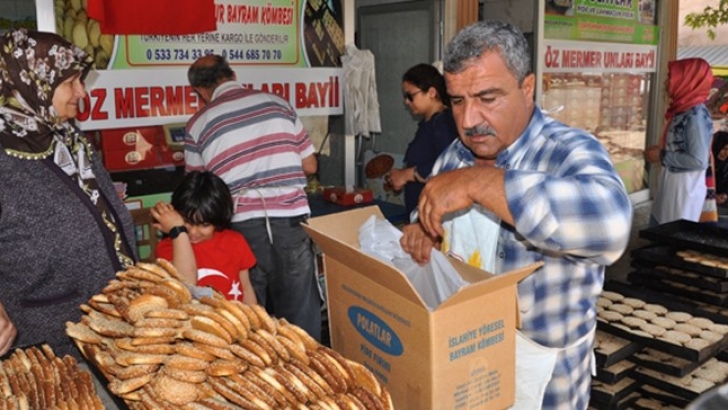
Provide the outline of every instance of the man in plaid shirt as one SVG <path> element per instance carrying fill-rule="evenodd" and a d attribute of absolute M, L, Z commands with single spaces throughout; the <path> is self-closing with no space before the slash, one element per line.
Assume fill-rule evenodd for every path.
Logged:
<path fill-rule="evenodd" d="M 419 199 L 418 223 L 405 226 L 401 245 L 419 262 L 427 262 L 432 246 L 498 274 L 539 261 L 545 265 L 518 285 L 522 327 L 517 340 L 516 369 L 516 408 L 586 409 L 588 405 L 593 359 L 592 351 L 596 324 L 595 300 L 602 290 L 605 266 L 615 262 L 623 253 L 629 238 L 632 214 L 630 200 L 607 152 L 593 136 L 582 130 L 569 127 L 546 116 L 534 103 L 535 77 L 531 70 L 530 53 L 527 42 L 520 31 L 508 24 L 482 21 L 464 29 L 449 44 L 444 61 L 445 75 L 460 136 L 440 157 Z M 527 351 L 530 360 L 523 360 Z"/>

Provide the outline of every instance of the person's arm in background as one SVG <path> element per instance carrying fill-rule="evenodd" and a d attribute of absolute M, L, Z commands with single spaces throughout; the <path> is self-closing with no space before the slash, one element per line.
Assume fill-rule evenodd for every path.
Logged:
<path fill-rule="evenodd" d="M 302 159 L 302 166 L 303 172 L 307 175 L 314 175 L 317 171 L 318 166 L 316 156 L 313 154 L 310 155 Z"/>
<path fill-rule="evenodd" d="M 17 335 L 17 330 L 7 314 L 0 300 L 0 356 L 1 356 L 8 352 Z"/>
<path fill-rule="evenodd" d="M 240 282 L 243 289 L 243 303 L 250 305 L 257 304 L 257 300 L 256 295 L 251 282 L 248 269 L 240 270 L 239 277 Z"/>
<path fill-rule="evenodd" d="M 172 263 L 178 271 L 183 280 L 189 285 L 195 286 L 197 283 L 197 269 L 196 260 L 190 239 L 188 233 L 182 233 L 176 238 L 172 240 Z M 151 212 L 157 223 L 158 228 L 167 234 L 173 228 L 179 226 L 184 226 L 184 220 L 180 214 L 174 210 L 171 204 L 165 203 L 160 201 L 152 208 Z"/>

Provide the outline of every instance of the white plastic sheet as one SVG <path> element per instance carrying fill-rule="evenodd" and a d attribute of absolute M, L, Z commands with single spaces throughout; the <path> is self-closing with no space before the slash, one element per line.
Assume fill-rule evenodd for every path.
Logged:
<path fill-rule="evenodd" d="M 394 266 L 403 272 L 430 310 L 434 309 L 451 295 L 467 284 L 457 272 L 444 254 L 433 248 L 430 258 L 430 262 L 422 266 L 418 265 L 402 248 L 399 241 L 402 235 L 401 231 L 385 220 L 372 216 L 359 228 L 359 237 L 360 249 L 364 252 Z"/>

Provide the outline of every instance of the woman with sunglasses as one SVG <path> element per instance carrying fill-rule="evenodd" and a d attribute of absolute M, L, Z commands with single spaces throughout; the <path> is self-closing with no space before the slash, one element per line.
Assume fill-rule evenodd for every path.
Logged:
<path fill-rule="evenodd" d="M 438 156 L 458 135 L 457 128 L 450 109 L 450 102 L 448 97 L 444 78 L 434 66 L 426 64 L 419 64 L 409 69 L 403 76 L 402 85 L 404 102 L 414 116 L 421 118 L 414 138 L 409 144 L 404 157 L 405 167 L 400 169 L 392 168 L 387 179 L 394 190 L 398 191 L 404 188 L 405 207 L 409 214 L 416 208 L 419 196 Z"/>

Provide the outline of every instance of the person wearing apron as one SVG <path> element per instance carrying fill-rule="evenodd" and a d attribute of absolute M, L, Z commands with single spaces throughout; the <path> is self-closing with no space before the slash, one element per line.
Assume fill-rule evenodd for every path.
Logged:
<path fill-rule="evenodd" d="M 709 96 L 714 81 L 709 62 L 699 58 L 682 59 L 668 62 L 668 76 L 665 82 L 667 93 L 671 100 L 665 115 L 666 121 L 660 144 L 649 147 L 645 152 L 645 159 L 650 162 L 662 165 L 658 182 L 657 190 L 653 203 L 650 225 L 654 226 L 682 219 L 699 222 L 707 194 L 706 171 L 709 165 L 713 123 L 705 103 Z"/>
<path fill-rule="evenodd" d="M 591 379 L 594 366 L 593 347 L 596 324 L 595 300 L 602 290 L 605 266 L 616 261 L 625 250 L 630 234 L 632 210 L 627 192 L 606 151 L 595 137 L 582 130 L 569 127 L 545 115 L 533 100 L 536 79 L 531 70 L 529 46 L 522 33 L 510 24 L 483 20 L 464 29 L 449 43 L 444 60 L 445 76 L 460 137 L 449 146 L 438 159 L 418 202 L 418 222 L 403 227 L 402 247 L 419 263 L 427 262 L 430 249 L 436 245 L 450 255 L 497 274 L 541 261 L 544 266 L 518 284 L 519 307 L 522 325 L 516 339 L 516 409 L 587 409 Z"/>

